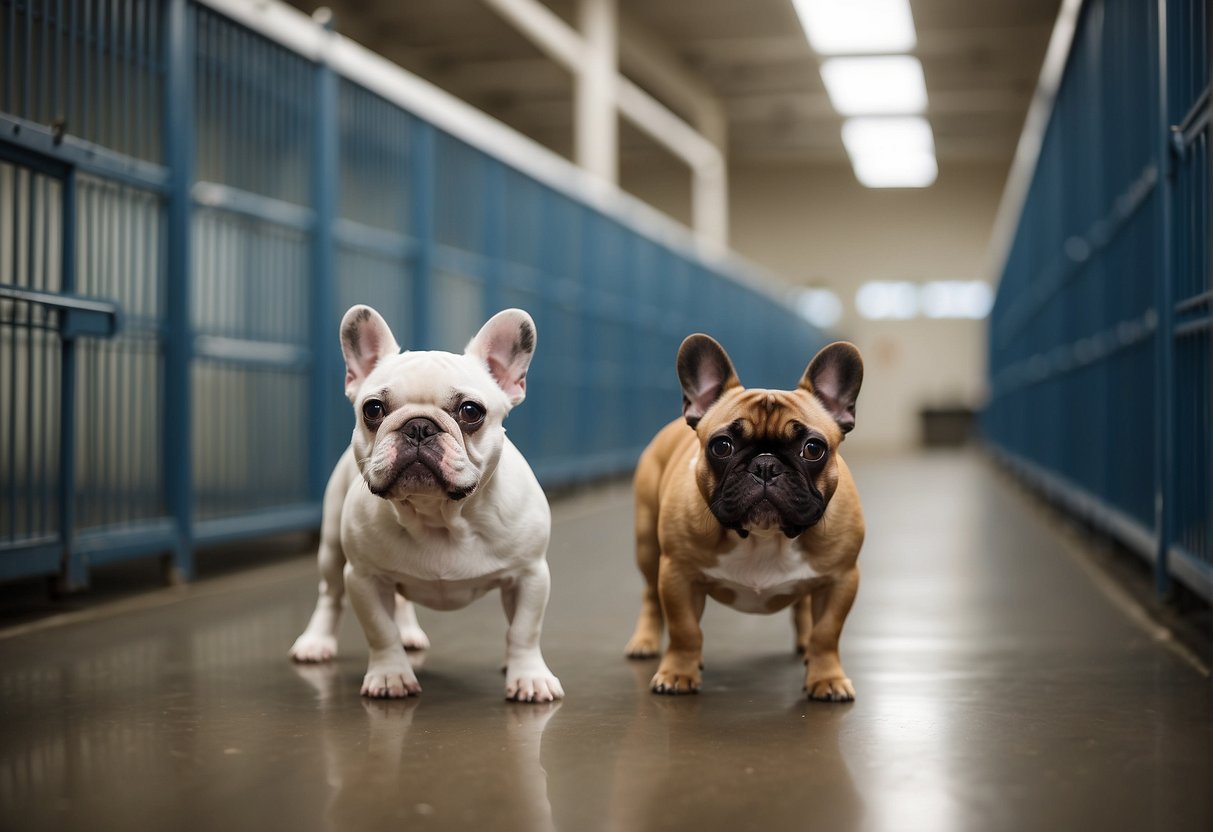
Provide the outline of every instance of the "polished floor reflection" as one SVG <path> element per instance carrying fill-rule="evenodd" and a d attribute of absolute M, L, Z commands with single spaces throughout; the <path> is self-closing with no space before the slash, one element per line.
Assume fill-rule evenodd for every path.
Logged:
<path fill-rule="evenodd" d="M 860 596 L 842 639 L 843 657 L 859 695 L 853 706 L 806 702 L 788 618 L 747 616 L 708 603 L 703 695 L 668 699 L 646 691 L 655 662 L 628 663 L 622 656 L 642 587 L 630 551 L 630 497 L 623 487 L 606 488 L 559 502 L 552 551 L 554 593 L 545 631 L 545 652 L 569 695 L 562 704 L 530 706 L 501 701 L 502 613 L 492 598 L 454 613 L 421 612 L 434 644 L 418 673 L 426 691 L 419 700 L 368 703 L 357 695 L 366 649 L 354 618 L 347 615 L 336 665 L 295 667 L 285 657 L 314 600 L 313 568 L 303 558 L 84 616 L 76 622 L 0 638 L 0 825 L 7 829 L 218 829 L 749 830 L 835 829 L 914 830 L 1212 829 L 1213 825 L 1213 688 L 1206 674 L 1132 620 L 1097 587 L 1068 542 L 1030 502 L 977 458 L 957 455 L 861 460 L 854 466 L 869 522 Z"/>

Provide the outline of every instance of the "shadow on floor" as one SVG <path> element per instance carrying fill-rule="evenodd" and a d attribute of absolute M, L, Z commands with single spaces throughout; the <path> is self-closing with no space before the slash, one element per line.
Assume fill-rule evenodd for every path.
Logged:
<path fill-rule="evenodd" d="M 115 602 L 133 599 L 168 587 L 161 557 L 152 556 L 94 566 L 89 569 L 89 587 L 73 593 L 59 593 L 52 578 L 38 577 L 0 583 L 0 630 L 24 625 L 54 616 L 82 612 Z M 294 560 L 314 560 L 318 536 L 313 533 L 293 533 L 203 549 L 196 554 L 196 583 L 238 574 L 244 571 Z"/>

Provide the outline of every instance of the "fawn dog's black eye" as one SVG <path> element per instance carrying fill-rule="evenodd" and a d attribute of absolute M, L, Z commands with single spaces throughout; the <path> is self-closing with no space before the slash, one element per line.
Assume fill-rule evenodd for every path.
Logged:
<path fill-rule="evenodd" d="M 709 443 L 708 450 L 716 459 L 725 459 L 731 456 L 734 452 L 734 446 L 732 440 L 726 436 L 718 436 Z"/>
<path fill-rule="evenodd" d="M 820 462 L 825 456 L 828 449 L 825 443 L 818 439 L 814 438 L 808 440 L 805 444 L 802 450 L 802 457 L 809 462 Z"/>

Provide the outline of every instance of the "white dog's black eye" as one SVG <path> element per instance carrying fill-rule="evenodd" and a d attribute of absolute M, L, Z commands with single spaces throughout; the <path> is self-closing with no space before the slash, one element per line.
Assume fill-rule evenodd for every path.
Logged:
<path fill-rule="evenodd" d="M 382 401 L 375 399 L 369 399 L 362 405 L 362 412 L 365 420 L 369 426 L 373 427 L 383 420 L 386 413 L 386 409 Z"/>
<path fill-rule="evenodd" d="M 804 459 L 810 462 L 820 462 L 824 457 L 827 451 L 827 447 L 825 443 L 818 439 L 811 439 L 806 442 L 802 451 L 802 455 Z"/>
<path fill-rule="evenodd" d="M 484 418 L 486 411 L 481 405 L 471 401 L 465 401 L 459 407 L 457 412 L 459 420 L 463 425 L 468 426 L 479 424 Z"/>
<path fill-rule="evenodd" d="M 722 459 L 727 458 L 733 454 L 734 450 L 734 446 L 732 440 L 726 436 L 718 436 L 710 442 L 708 447 L 711 454 L 718 459 Z"/>

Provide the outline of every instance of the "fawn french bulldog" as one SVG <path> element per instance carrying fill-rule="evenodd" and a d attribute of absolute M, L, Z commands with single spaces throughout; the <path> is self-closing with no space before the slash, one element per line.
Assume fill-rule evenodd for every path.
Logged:
<path fill-rule="evenodd" d="M 333 659 L 343 594 L 347 590 L 371 650 L 361 693 L 374 698 L 403 698 L 422 691 L 404 649 L 430 646 L 409 601 L 440 610 L 460 609 L 494 588 L 500 590 L 507 623 L 505 697 L 521 701 L 542 702 L 563 698 L 563 689 L 540 655 L 540 633 L 551 584 L 546 558 L 551 522 L 547 499 L 525 459 L 506 437 L 503 418 L 525 398 L 526 374 L 536 346 L 535 324 L 525 311 L 510 308 L 492 317 L 460 354 L 436 351 L 401 352 L 383 317 L 367 306 L 355 306 L 345 314 L 339 330 L 346 367 L 345 392 L 353 405 L 356 421 L 351 444 L 334 469 L 324 497 L 319 564 L 321 575 L 319 601 L 308 625 L 289 652 L 297 662 L 321 662 Z"/>
<path fill-rule="evenodd" d="M 646 583 L 637 627 L 625 650 L 630 658 L 649 658 L 659 653 L 663 622 L 669 629 L 669 645 L 650 684 L 655 693 L 680 694 L 700 691 L 703 635 L 699 624 L 707 596 L 746 613 L 770 613 L 792 606 L 797 649 L 806 656 L 805 689 L 812 700 L 851 701 L 856 694 L 837 653 L 840 633 L 859 586 L 857 559 L 864 537 L 864 522 L 857 490 L 838 448 L 853 425 L 864 368 L 857 348 L 843 341 L 828 345 L 811 360 L 796 390 L 743 389 L 726 351 L 711 337 L 695 333 L 684 341 L 676 358 L 685 415 L 660 431 L 641 456 L 635 476 L 636 558 Z"/>

